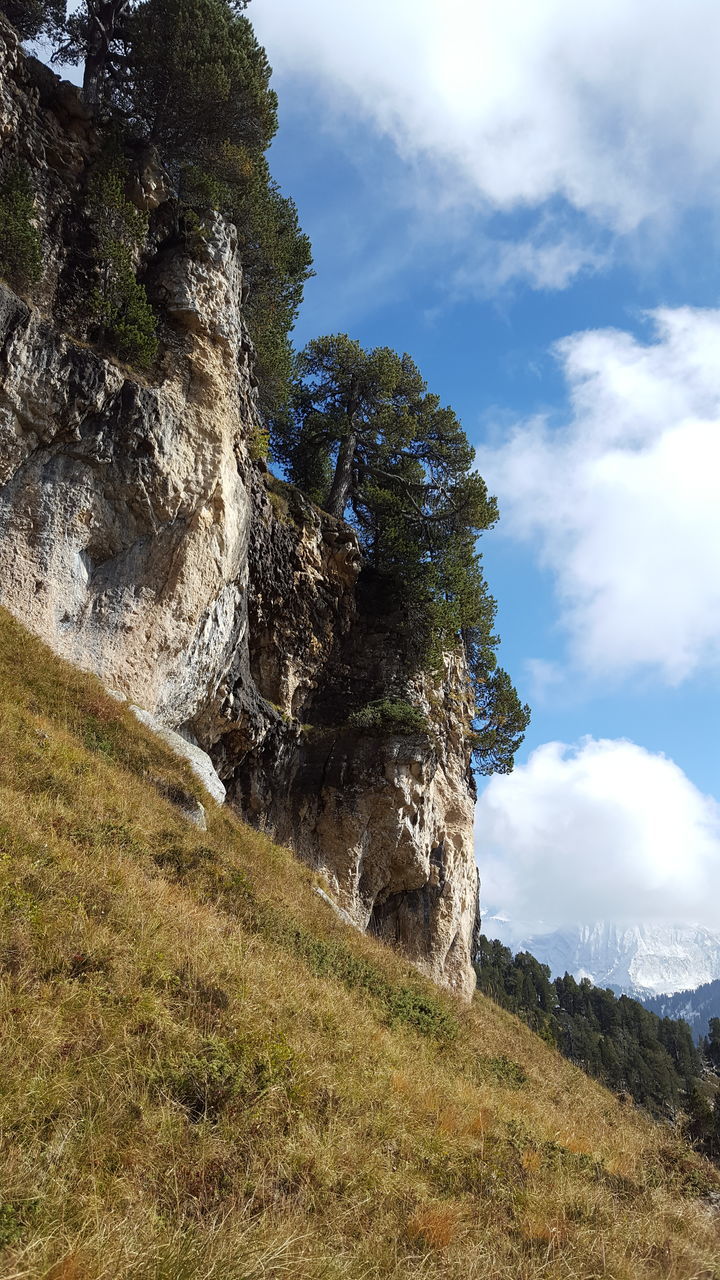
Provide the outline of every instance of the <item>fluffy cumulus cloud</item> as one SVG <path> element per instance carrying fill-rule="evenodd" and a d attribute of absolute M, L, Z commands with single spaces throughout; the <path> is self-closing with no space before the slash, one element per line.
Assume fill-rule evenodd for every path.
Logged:
<path fill-rule="evenodd" d="M 632 231 L 645 218 L 717 195 L 720 178 L 717 139 L 720 128 L 720 90 L 716 54 L 720 36 L 720 8 L 714 0 L 606 0 L 600 5 L 571 0 L 419 0 L 256 0 L 252 18 L 277 71 L 303 77 L 323 94 L 329 112 L 351 111 L 392 141 L 403 158 L 442 169 L 445 182 L 434 190 L 502 210 L 540 206 L 557 199 L 616 232 Z M 552 260 L 551 245 L 536 270 L 557 277 L 568 269 Z"/>
<path fill-rule="evenodd" d="M 493 777 L 479 799 L 477 817 L 477 850 L 483 884 L 482 899 L 487 911 L 501 911 L 515 921 L 541 922 L 547 928 L 599 920 L 693 920 L 710 927 L 720 927 L 720 805 L 700 792 L 673 761 L 628 741 L 587 739 L 572 747 L 556 742 L 544 744 L 510 775 Z"/>
<path fill-rule="evenodd" d="M 519 425 L 499 443 L 479 450 L 479 466 L 500 499 L 504 532 L 529 542 L 542 561 L 553 570 L 576 662 L 593 675 L 626 674 L 646 669 L 675 685 L 702 667 L 716 665 L 720 656 L 720 311 L 682 309 L 654 312 L 655 340 L 646 344 L 627 333 L 610 330 L 580 333 L 559 343 L 558 351 L 569 385 L 572 410 L 568 424 L 555 428 L 543 417 Z"/>

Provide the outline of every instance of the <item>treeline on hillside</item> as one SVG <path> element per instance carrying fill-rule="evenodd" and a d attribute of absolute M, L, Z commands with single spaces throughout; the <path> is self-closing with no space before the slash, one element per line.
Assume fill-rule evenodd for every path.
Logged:
<path fill-rule="evenodd" d="M 549 968 L 524 951 L 515 955 L 501 943 L 481 935 L 475 961 L 479 989 L 500 1005 L 521 1017 L 530 1027 L 581 1068 L 617 1093 L 626 1094 L 658 1116 L 674 1117 L 685 1112 L 688 1135 L 709 1154 L 720 1158 L 720 1094 L 715 1073 L 720 1067 L 720 1019 L 708 1056 L 696 1049 L 689 1026 L 684 1021 L 658 1017 L 634 999 L 594 986 L 587 978 L 578 983 L 570 974 L 552 981 Z"/>
<path fill-rule="evenodd" d="M 404 633 L 407 674 L 440 672 L 444 654 L 463 645 L 476 708 L 463 727 L 479 772 L 509 772 L 530 716 L 508 676 L 496 663 L 495 604 L 484 577 L 476 539 L 498 519 L 497 504 L 473 466 L 474 452 L 453 410 L 429 391 L 413 359 L 384 347 L 367 350 L 344 334 L 317 338 L 296 356 L 289 338 L 311 268 L 310 244 L 300 229 L 294 204 L 277 189 L 264 156 L 277 128 L 277 106 L 268 61 L 244 12 L 248 0 L 84 0 L 69 14 L 63 0 L 0 0 L 0 7 L 26 40 L 41 37 L 53 47 L 53 62 L 83 65 L 83 96 L 102 127 L 106 147 L 88 181 L 87 203 L 95 278 L 86 307 L 106 345 L 130 364 L 152 368 L 157 354 L 156 319 L 138 270 L 148 232 L 147 216 L 133 204 L 128 185 L 128 156 L 155 154 L 171 182 L 176 209 L 174 231 L 188 252 L 202 252 L 213 210 L 236 224 L 245 285 L 245 307 L 257 353 L 256 370 L 272 453 L 290 481 L 327 511 L 355 527 L 364 554 L 366 574 L 381 580 L 390 609 Z M 42 257 L 33 224 L 30 174 L 11 171 L 5 185 L 0 174 L 0 270 L 4 244 L 14 243 L 16 269 L 22 244 L 26 272 L 39 270 Z M 407 700 L 404 676 L 379 701 L 359 710 L 357 724 L 387 733 L 430 730 L 420 711 Z"/>
<path fill-rule="evenodd" d="M 720 979 L 715 979 L 696 988 L 665 994 L 643 997 L 642 1004 L 657 1015 L 676 1018 L 681 1017 L 685 1018 L 691 1026 L 695 1039 L 702 1042 L 707 1036 L 710 1022 L 720 1019 Z"/>

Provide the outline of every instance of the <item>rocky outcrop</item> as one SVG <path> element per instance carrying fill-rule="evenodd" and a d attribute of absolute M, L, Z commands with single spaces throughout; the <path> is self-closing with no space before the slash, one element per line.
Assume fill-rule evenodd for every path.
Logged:
<path fill-rule="evenodd" d="M 0 129 L 6 146 L 33 163 L 46 268 L 42 281 L 25 297 L 0 286 L 0 601 L 56 649 L 209 754 L 231 801 L 249 821 L 275 834 L 325 876 L 327 894 L 352 923 L 398 945 L 431 976 L 467 996 L 475 985 L 470 960 L 478 894 L 472 843 L 473 792 L 467 750 L 468 688 L 462 657 L 449 654 L 440 673 L 412 675 L 400 620 L 362 566 L 353 531 L 274 478 L 254 455 L 260 429 L 249 339 L 242 313 L 242 275 L 233 228 L 216 217 L 192 253 L 175 233 L 162 176 L 146 155 L 137 162 L 127 191 L 151 214 L 143 274 L 160 318 L 160 354 L 153 370 L 140 376 L 85 340 L 77 293 L 84 279 L 83 218 L 85 183 L 100 144 L 73 89 L 21 54 L 9 28 L 0 22 Z M 415 735 L 368 735 L 352 725 L 352 712 L 388 692 L 406 697 L 427 715 L 428 730 Z"/>

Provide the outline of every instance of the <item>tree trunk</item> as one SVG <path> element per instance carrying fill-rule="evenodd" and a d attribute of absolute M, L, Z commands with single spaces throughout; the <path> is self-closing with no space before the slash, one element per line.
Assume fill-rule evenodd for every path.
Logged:
<path fill-rule="evenodd" d="M 327 506 L 328 513 L 342 520 L 352 489 L 352 475 L 355 452 L 357 445 L 357 433 L 352 429 L 340 446 Z"/>
<path fill-rule="evenodd" d="M 100 100 L 100 88 L 104 63 L 104 57 L 102 51 L 92 52 L 88 49 L 85 60 L 83 79 L 82 96 L 85 103 L 91 107 L 96 107 Z"/>
<path fill-rule="evenodd" d="M 96 0 L 88 4 L 88 20 L 89 24 L 83 81 L 83 99 L 89 106 L 96 107 L 101 99 L 103 82 L 118 21 L 128 8 L 129 0 Z"/>

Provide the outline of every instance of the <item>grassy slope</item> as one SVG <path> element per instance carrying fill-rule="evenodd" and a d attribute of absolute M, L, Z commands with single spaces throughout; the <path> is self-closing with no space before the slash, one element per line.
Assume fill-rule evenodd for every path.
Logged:
<path fill-rule="evenodd" d="M 202 1278 L 434 1276 L 528 1280 L 532 1277 L 720 1278 L 720 1222 L 703 1199 L 718 1177 L 670 1135 L 587 1079 L 511 1016 L 480 996 L 467 1012 L 379 945 L 342 927 L 312 891 L 313 874 L 224 810 L 211 809 L 207 834 L 191 826 L 166 796 L 175 784 L 200 794 L 190 774 L 92 680 L 59 661 L 4 614 L 0 614 L 0 1242 L 0 1275 L 72 1280 L 127 1277 Z"/>

